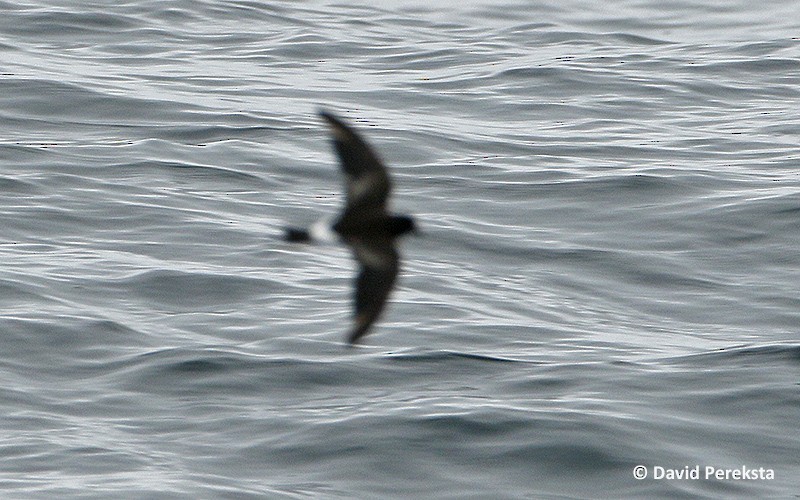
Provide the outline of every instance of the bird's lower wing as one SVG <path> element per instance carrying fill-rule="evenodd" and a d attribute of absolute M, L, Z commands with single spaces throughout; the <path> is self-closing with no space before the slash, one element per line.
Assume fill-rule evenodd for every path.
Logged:
<path fill-rule="evenodd" d="M 398 273 L 398 260 L 396 252 L 391 245 L 386 245 L 380 251 L 376 248 L 370 248 L 371 260 L 366 266 L 363 257 L 358 257 L 361 265 L 360 271 L 356 279 L 355 302 L 355 324 L 349 338 L 351 344 L 355 343 L 368 332 L 373 323 L 377 320 L 383 310 L 388 297 L 392 289 Z M 374 265 L 378 260 L 378 255 L 382 255 L 381 265 Z M 365 249 L 357 249 L 355 254 L 363 253 Z"/>

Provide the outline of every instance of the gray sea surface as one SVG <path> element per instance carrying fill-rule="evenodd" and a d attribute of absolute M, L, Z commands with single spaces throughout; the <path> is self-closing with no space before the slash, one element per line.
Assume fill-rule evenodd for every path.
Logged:
<path fill-rule="evenodd" d="M 688 2 L 655 0 L 425 1 L 346 2 L 137 0 L 119 1 L 0 1 L 0 498 L 16 498 L 799 498 L 800 488 L 800 10 L 793 0 Z M 356 127 L 384 157 L 394 179 L 393 209 L 417 216 L 422 235 L 404 239 L 402 276 L 384 316 L 360 348 L 346 347 L 355 263 L 345 246 L 296 246 L 281 240 L 281 228 L 335 216 L 343 205 L 342 178 L 319 109 L 328 109 Z"/>

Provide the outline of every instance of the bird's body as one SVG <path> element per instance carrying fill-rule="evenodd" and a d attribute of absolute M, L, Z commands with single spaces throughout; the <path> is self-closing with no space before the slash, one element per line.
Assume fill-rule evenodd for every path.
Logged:
<path fill-rule="evenodd" d="M 355 285 L 355 324 L 348 338 L 349 343 L 353 344 L 363 337 L 378 318 L 392 289 L 399 271 L 399 256 L 395 247 L 395 238 L 415 229 L 414 220 L 408 216 L 388 214 L 387 203 L 391 190 L 391 184 L 386 168 L 369 146 L 349 127 L 328 112 L 320 112 L 321 116 L 327 121 L 331 129 L 334 147 L 340 159 L 341 166 L 346 178 L 346 205 L 341 215 L 331 227 L 335 234 L 350 247 L 360 266 Z M 296 242 L 310 241 L 313 235 L 308 230 L 289 228 L 286 233 L 286 240 Z"/>

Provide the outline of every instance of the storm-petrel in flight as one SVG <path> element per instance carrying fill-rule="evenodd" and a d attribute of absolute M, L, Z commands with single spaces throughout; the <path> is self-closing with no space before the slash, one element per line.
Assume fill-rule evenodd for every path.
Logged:
<path fill-rule="evenodd" d="M 394 242 L 398 236 L 415 231 L 414 220 L 409 216 L 388 214 L 387 202 L 391 189 L 391 183 L 386 169 L 379 157 L 354 130 L 329 113 L 321 111 L 320 115 L 325 119 L 330 127 L 333 143 L 346 178 L 346 204 L 341 215 L 331 228 L 338 237 L 349 246 L 359 264 L 359 271 L 355 281 L 355 315 L 353 328 L 348 338 L 349 344 L 355 344 L 367 333 L 382 311 L 399 271 L 399 257 Z M 311 240 L 314 232 L 313 226 L 311 232 L 304 229 L 286 228 L 286 240 L 293 242 L 306 242 Z"/>

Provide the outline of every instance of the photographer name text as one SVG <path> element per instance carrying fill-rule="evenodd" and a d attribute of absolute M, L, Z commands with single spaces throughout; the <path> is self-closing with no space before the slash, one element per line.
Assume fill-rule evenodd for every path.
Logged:
<path fill-rule="evenodd" d="M 679 468 L 671 468 L 660 466 L 653 466 L 649 468 L 643 465 L 634 466 L 633 474 L 636 479 L 644 479 L 648 477 L 658 480 L 731 480 L 737 481 L 742 480 L 772 480 L 776 477 L 773 469 L 762 467 L 753 467 L 743 466 L 736 468 L 726 468 L 696 465 Z"/>

